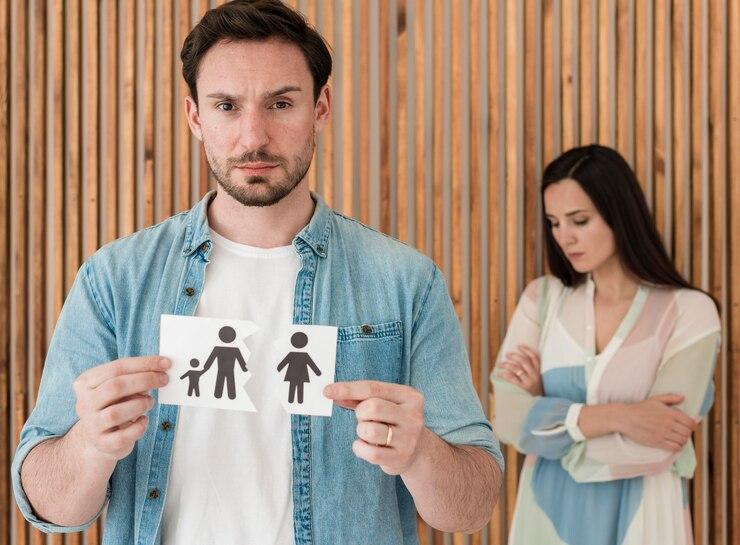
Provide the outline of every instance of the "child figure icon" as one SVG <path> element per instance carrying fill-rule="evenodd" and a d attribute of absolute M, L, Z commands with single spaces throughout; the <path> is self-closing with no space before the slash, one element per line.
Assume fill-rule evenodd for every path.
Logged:
<path fill-rule="evenodd" d="M 200 397 L 199 386 L 199 382 L 200 378 L 205 371 L 205 369 L 202 370 L 192 369 L 183 374 L 180 378 L 181 380 L 188 379 L 188 391 L 187 395 L 190 396 L 195 395 L 195 397 Z M 190 365 L 195 368 L 197 368 L 199 364 L 199 360 L 194 358 L 190 360 Z"/>
<path fill-rule="evenodd" d="M 308 370 L 309 366 L 316 376 L 320 376 L 321 372 L 312 359 L 306 352 L 292 351 L 287 354 L 277 367 L 277 371 L 281 372 L 283 368 L 287 366 L 287 370 L 284 378 L 284 382 L 290 382 L 288 403 L 293 404 L 297 393 L 297 403 L 303 404 L 303 392 L 304 384 L 310 381 Z M 308 338 L 306 334 L 302 332 L 296 332 L 291 337 L 291 343 L 294 348 L 301 349 L 305 347 L 308 342 Z"/>

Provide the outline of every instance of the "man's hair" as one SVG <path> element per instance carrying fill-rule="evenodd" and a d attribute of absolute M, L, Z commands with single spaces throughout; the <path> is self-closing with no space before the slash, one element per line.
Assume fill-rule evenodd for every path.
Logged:
<path fill-rule="evenodd" d="M 318 99 L 320 91 L 326 83 L 332 71 L 332 60 L 327 44 L 319 33 L 307 24 L 303 16 L 278 0 L 234 0 L 216 8 L 209 10 L 191 31 L 185 40 L 180 54 L 183 76 L 188 86 L 190 95 L 197 105 L 198 101 L 196 85 L 200 60 L 214 44 L 224 41 L 254 40 L 261 41 L 276 38 L 295 44 L 303 52 L 313 79 L 314 100 Z"/>

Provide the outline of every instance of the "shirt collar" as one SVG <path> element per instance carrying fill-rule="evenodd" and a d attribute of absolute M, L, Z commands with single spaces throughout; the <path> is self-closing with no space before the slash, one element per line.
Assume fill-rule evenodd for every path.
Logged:
<path fill-rule="evenodd" d="M 311 192 L 311 197 L 315 204 L 315 208 L 310 221 L 296 236 L 293 241 L 293 245 L 298 249 L 301 241 L 309 247 L 320 257 L 326 258 L 331 227 L 331 210 L 317 193 Z M 182 250 L 182 256 L 190 256 L 199 249 L 205 253 L 209 253 L 212 243 L 207 214 L 208 206 L 216 195 L 216 190 L 211 190 L 187 213 L 186 230 Z"/>

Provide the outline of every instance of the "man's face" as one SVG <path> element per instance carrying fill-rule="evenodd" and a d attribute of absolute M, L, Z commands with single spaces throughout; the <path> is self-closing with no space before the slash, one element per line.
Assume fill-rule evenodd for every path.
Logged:
<path fill-rule="evenodd" d="M 194 135 L 203 142 L 210 169 L 221 187 L 233 198 L 245 206 L 271 206 L 289 194 L 304 178 L 311 162 L 315 146 L 315 135 L 327 122 L 330 110 L 330 90 L 326 85 L 314 102 L 312 76 L 303 53 L 293 44 L 275 39 L 264 41 L 220 42 L 211 47 L 201 59 L 197 81 L 198 105 L 189 97 L 185 98 L 188 121 Z"/>

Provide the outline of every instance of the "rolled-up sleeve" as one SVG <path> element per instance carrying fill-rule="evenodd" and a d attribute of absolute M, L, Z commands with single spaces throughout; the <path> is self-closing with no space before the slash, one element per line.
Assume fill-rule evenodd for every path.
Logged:
<path fill-rule="evenodd" d="M 76 532 L 84 529 L 94 522 L 97 515 L 87 523 L 76 527 L 64 527 L 42 520 L 35 514 L 22 485 L 21 478 L 21 467 L 28 453 L 41 442 L 64 436 L 77 420 L 75 407 L 76 399 L 72 384 L 82 372 L 96 365 L 116 359 L 117 352 L 115 334 L 110 316 L 105 310 L 94 287 L 89 261 L 81 267 L 67 297 L 55 328 L 45 361 L 36 405 L 21 431 L 19 442 L 11 466 L 11 475 L 15 499 L 25 519 L 37 528 L 45 532 Z M 106 496 L 106 501 L 110 494 L 110 484 Z"/>
<path fill-rule="evenodd" d="M 421 392 L 425 399 L 425 422 L 428 428 L 450 444 L 469 445 L 482 448 L 493 456 L 503 471 L 504 463 L 498 442 L 484 413 L 473 384 L 470 366 L 459 322 L 442 275 L 435 265 L 413 325 L 410 356 L 411 364 L 410 385 Z"/>

